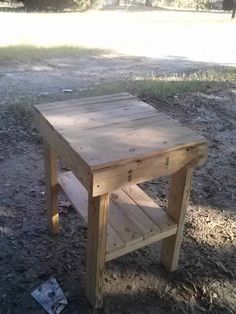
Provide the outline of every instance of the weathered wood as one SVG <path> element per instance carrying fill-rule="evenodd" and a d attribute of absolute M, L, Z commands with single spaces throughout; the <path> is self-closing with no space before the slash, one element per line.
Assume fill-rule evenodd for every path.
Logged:
<path fill-rule="evenodd" d="M 106 257 L 109 252 L 113 252 L 114 251 L 122 248 L 125 246 L 125 242 L 121 239 L 120 235 L 116 232 L 109 222 L 107 226 L 107 238 L 106 253 Z M 107 258 L 106 259 L 107 261 Z"/>
<path fill-rule="evenodd" d="M 62 108 L 73 106 L 82 106 L 94 104 L 103 104 L 107 102 L 114 101 L 121 101 L 129 99 L 134 99 L 135 97 L 127 93 L 120 93 L 118 94 L 108 95 L 89 97 L 76 99 L 61 101 L 57 102 L 47 103 L 36 105 L 34 106 L 38 108 L 39 108 L 40 112 L 42 110 L 51 110 L 53 111 L 58 110 Z"/>
<path fill-rule="evenodd" d="M 69 132 L 61 130 L 61 134 L 70 142 L 73 147 L 87 163 L 93 171 L 111 166 L 116 166 L 123 163 L 153 156 L 160 154 L 164 152 L 171 151 L 182 148 L 186 148 L 206 142 L 200 136 L 187 128 L 180 125 L 177 121 L 170 119 L 165 115 L 160 113 L 154 112 L 151 117 L 145 117 L 124 122 L 108 124 L 103 126 L 87 128 L 79 132 Z M 105 120 L 111 122 L 108 118 Z"/>
<path fill-rule="evenodd" d="M 60 133 L 56 131 L 50 123 L 45 119 L 41 113 L 34 110 L 35 121 L 37 126 L 43 138 L 49 142 L 52 149 L 57 155 L 59 157 L 68 164 L 73 171 L 76 176 L 89 192 L 91 188 L 92 182 L 92 174 L 89 167 L 86 163 L 79 155 L 63 137 Z"/>
<path fill-rule="evenodd" d="M 111 194 L 110 199 L 107 230 L 106 261 L 121 256 L 146 245 L 164 238 L 165 237 L 175 234 L 177 229 L 177 224 L 167 215 L 165 211 L 161 208 L 137 186 L 133 185 L 123 189 L 115 191 Z M 87 205 L 88 195 L 86 190 L 71 172 L 65 172 L 59 174 L 59 183 L 65 193 L 75 208 L 87 222 Z"/>
<path fill-rule="evenodd" d="M 123 212 L 111 201 L 110 203 L 109 214 L 109 221 L 114 230 L 118 233 L 120 237 L 124 242 L 126 246 L 139 242 L 143 240 L 143 235 L 141 231 L 141 228 Z"/>
<path fill-rule="evenodd" d="M 135 120 L 147 117 L 152 117 L 153 113 L 156 113 L 155 109 L 147 105 L 140 101 L 132 100 L 133 101 L 111 102 L 99 105 L 95 104 L 91 105 L 80 108 L 79 113 L 77 107 L 69 108 L 65 107 L 57 111 L 55 116 L 54 110 L 52 113 L 48 113 L 43 110 L 42 112 L 47 119 L 55 127 L 63 132 L 63 136 L 73 138 L 75 137 L 74 131 L 75 129 L 74 125 L 76 125 L 79 132 L 78 136 L 80 136 L 80 132 L 83 131 L 88 130 L 92 128 L 104 126 L 106 120 L 106 126 L 129 121 L 130 119 Z"/>
<path fill-rule="evenodd" d="M 71 171 L 67 171 L 59 174 L 58 177 L 58 181 L 63 191 L 66 195 L 70 201 L 73 206 L 82 217 L 87 224 L 88 218 L 88 194 L 86 190 L 83 186 L 73 174 Z M 113 228 L 109 222 L 107 229 L 107 243 L 106 252 L 110 252 L 122 247 L 126 244 L 124 242 Z"/>
<path fill-rule="evenodd" d="M 63 154 L 63 158 L 71 159 L 71 154 L 75 160 L 76 158 L 83 173 L 79 176 L 78 170 L 77 177 L 86 181 L 86 168 L 91 172 L 113 166 L 116 167 L 129 162 L 135 162 L 141 159 L 149 158 L 182 148 L 187 148 L 207 142 L 204 138 L 164 114 L 157 111 L 147 104 L 136 99 L 132 96 L 125 94 L 123 99 L 119 99 L 120 96 L 115 97 L 109 96 L 106 101 L 102 99 L 85 100 L 79 104 L 75 101 L 72 107 L 67 108 L 67 103 L 60 104 L 56 103 L 54 110 L 50 104 L 47 110 L 43 104 L 34 107 L 40 117 L 39 127 L 44 136 L 50 135 L 55 140 L 56 135 L 50 133 L 58 133 L 61 142 L 64 141 L 63 150 L 60 154 Z M 90 187 L 89 182 L 85 182 L 86 188 Z M 57 143 L 54 148 L 59 150 Z M 135 115 L 128 114 L 129 111 Z M 68 155 L 65 155 L 65 148 Z M 74 160 L 69 160 L 71 164 Z"/>
<path fill-rule="evenodd" d="M 57 109 L 55 115 L 55 109 L 45 109 L 40 106 L 40 110 L 47 119 L 52 123 L 56 123 L 60 126 L 62 122 L 76 122 L 79 127 L 80 123 L 84 121 L 79 118 L 93 117 L 99 118 L 103 121 L 103 125 L 105 125 L 105 116 L 110 117 L 117 111 L 119 115 L 119 113 L 130 110 L 135 107 L 138 110 L 151 110 L 155 111 L 154 108 L 144 103 L 133 98 L 134 99 L 122 100 L 113 100 L 102 103 L 94 103 L 83 105 L 78 106 L 75 102 L 74 104 L 69 103 L 65 106 Z M 107 123 L 108 124 L 113 122 L 108 120 Z M 90 127 L 94 125 L 90 124 Z"/>
<path fill-rule="evenodd" d="M 124 255 L 138 249 L 146 246 L 150 244 L 161 240 L 171 236 L 176 233 L 177 229 L 177 225 L 173 223 L 172 227 L 157 234 L 154 234 L 153 236 L 138 242 L 125 246 L 107 253 L 106 257 L 106 261 L 109 261 L 116 258 Z"/>
<path fill-rule="evenodd" d="M 135 184 L 147 181 L 158 177 L 171 175 L 183 167 L 187 164 L 192 164 L 193 166 L 202 164 L 205 160 L 207 155 L 207 144 L 200 144 L 202 145 L 191 146 L 184 149 L 179 149 L 158 154 L 154 156 L 143 158 L 138 158 L 134 161 L 128 162 L 124 164 L 122 163 L 116 166 L 107 167 L 103 169 L 93 171 L 93 190 L 92 192 L 94 196 L 104 193 L 111 192 L 121 187 Z"/>
<path fill-rule="evenodd" d="M 44 144 L 45 169 L 45 173 L 46 195 L 46 205 L 47 215 L 48 227 L 49 231 L 51 234 L 55 234 L 59 232 L 59 225 L 58 202 L 58 193 L 57 170 L 57 156 L 52 150 L 49 144 L 45 141 Z"/>
<path fill-rule="evenodd" d="M 88 223 L 87 256 L 87 273 L 86 294 L 93 307 L 99 307 L 102 303 L 102 295 L 103 277 L 105 261 L 113 259 L 156 241 L 164 239 L 162 247 L 161 261 L 168 270 L 175 270 L 177 266 L 187 204 L 190 191 L 192 168 L 205 162 L 207 154 L 207 143 L 205 139 L 191 130 L 145 103 L 126 93 L 111 95 L 40 105 L 36 105 L 34 110 L 36 123 L 43 137 L 49 144 L 45 145 L 45 159 L 48 217 L 51 232 L 58 232 L 57 191 L 57 177 L 56 162 L 57 156 L 65 161 L 73 173 L 69 172 L 60 175 L 59 184 L 74 206 Z M 154 202 L 139 188 L 135 184 L 166 175 L 172 175 L 172 180 L 167 213 Z M 112 192 L 109 211 L 108 215 L 109 192 Z"/>
<path fill-rule="evenodd" d="M 69 171 L 65 171 L 58 174 L 58 182 L 61 188 L 70 201 L 73 206 L 86 222 L 87 222 L 88 218 L 88 195 L 87 191 L 84 187 L 76 178 L 73 174 L 73 173 Z"/>
<path fill-rule="evenodd" d="M 103 282 L 105 263 L 106 247 L 107 223 L 108 213 L 109 199 L 109 195 L 105 194 L 94 198 L 91 196 L 89 197 L 88 216 L 88 225 L 87 248 L 87 260 L 86 283 L 86 295 L 91 304 L 95 308 L 99 308 L 102 304 L 102 296 Z"/>
<path fill-rule="evenodd" d="M 188 167 L 184 167 L 172 176 L 169 199 L 168 200 L 168 215 L 176 222 L 178 226 L 176 234 L 163 240 L 161 254 L 161 262 L 168 271 L 175 271 L 177 268 L 182 237 L 184 225 L 185 216 L 190 193 L 191 187 L 191 181 L 193 169 Z"/>
<path fill-rule="evenodd" d="M 168 228 L 173 229 L 173 220 L 166 214 L 165 213 L 161 207 L 156 203 L 141 189 L 136 185 L 131 185 L 133 186 L 128 186 L 122 189 L 124 190 L 131 199 L 135 201 L 135 202 L 150 219 L 152 219 L 159 228 L 159 230 L 164 231 L 170 229 Z"/>
<path fill-rule="evenodd" d="M 144 239 L 151 237 L 153 234 L 161 232 L 160 231 L 160 229 L 158 225 L 151 219 L 146 215 L 144 211 L 140 208 L 132 198 L 121 189 L 115 191 L 111 193 L 111 199 L 116 205 L 123 214 L 126 215 L 127 219 L 128 219 L 135 222 L 135 223 L 139 228 L 139 233 L 141 233 L 142 234 Z M 138 187 L 136 189 L 140 190 Z"/>

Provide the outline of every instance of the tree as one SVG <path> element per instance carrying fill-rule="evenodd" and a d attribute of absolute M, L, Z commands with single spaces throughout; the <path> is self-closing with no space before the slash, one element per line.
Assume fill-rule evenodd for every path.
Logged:
<path fill-rule="evenodd" d="M 152 0 L 145 0 L 145 6 L 148 7 L 152 7 Z"/>
<path fill-rule="evenodd" d="M 234 0 L 233 3 L 232 15 L 232 19 L 236 18 L 235 17 L 236 11 L 236 0 Z"/>
<path fill-rule="evenodd" d="M 44 10 L 48 8 L 57 10 L 59 11 L 70 7 L 77 6 L 83 9 L 86 9 L 92 7 L 96 4 L 96 0 L 21 0 L 21 2 L 23 2 L 25 9 L 29 11 L 40 10 L 38 11 Z"/>
<path fill-rule="evenodd" d="M 223 10 L 230 11 L 232 10 L 232 19 L 234 19 L 236 14 L 236 0 L 223 0 Z"/>

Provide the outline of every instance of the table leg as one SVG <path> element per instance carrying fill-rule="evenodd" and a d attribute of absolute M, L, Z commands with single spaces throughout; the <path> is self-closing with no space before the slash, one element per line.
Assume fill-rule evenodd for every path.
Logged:
<path fill-rule="evenodd" d="M 176 234 L 163 240 L 161 252 L 161 262 L 168 271 L 174 271 L 177 269 L 178 261 L 183 232 L 185 216 L 190 193 L 191 187 L 191 183 L 193 168 L 184 167 L 172 176 L 168 206 L 167 212 L 172 219 L 176 222 L 178 226 Z"/>
<path fill-rule="evenodd" d="M 87 297 L 91 304 L 93 308 L 98 308 L 102 306 L 102 295 L 104 274 L 105 262 L 106 247 L 107 229 L 108 209 L 109 205 L 109 194 L 105 194 L 100 196 L 95 197 L 89 196 L 88 215 L 88 225 L 87 248 L 87 264 L 86 293 Z"/>
<path fill-rule="evenodd" d="M 44 142 L 45 167 L 45 173 L 46 195 L 46 199 L 47 215 L 48 227 L 49 231 L 51 234 L 55 234 L 59 232 L 59 225 L 58 202 L 58 193 L 57 170 L 57 156 L 52 150 L 50 146 L 47 142 Z"/>

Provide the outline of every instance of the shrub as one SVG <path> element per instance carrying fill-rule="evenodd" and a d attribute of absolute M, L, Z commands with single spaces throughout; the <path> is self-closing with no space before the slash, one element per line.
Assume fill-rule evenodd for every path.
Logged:
<path fill-rule="evenodd" d="M 25 9 L 29 11 L 39 10 L 39 11 L 47 9 L 60 10 L 64 10 L 65 8 L 69 8 L 75 6 L 82 9 L 87 9 L 92 7 L 96 4 L 97 0 L 21 0 L 21 2 L 23 2 Z"/>

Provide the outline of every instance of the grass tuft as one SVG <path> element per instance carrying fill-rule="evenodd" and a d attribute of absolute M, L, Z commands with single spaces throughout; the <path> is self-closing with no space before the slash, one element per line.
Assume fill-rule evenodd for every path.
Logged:
<path fill-rule="evenodd" d="M 169 97 L 176 95 L 180 95 L 189 92 L 205 92 L 217 82 L 232 81 L 236 81 L 236 68 L 210 68 L 203 71 L 203 70 L 188 74 L 176 74 L 168 76 L 154 76 L 145 78 L 139 77 L 132 79 L 113 82 L 108 84 L 104 84 L 88 90 L 81 92 L 80 97 L 92 96 L 97 96 L 107 94 L 117 93 L 126 91 L 138 96 L 143 97 L 147 96 L 164 101 Z"/>
<path fill-rule="evenodd" d="M 74 56 L 80 57 L 93 56 L 100 55 L 108 53 L 108 50 L 99 49 L 93 48 L 89 48 L 73 46 L 68 45 L 56 47 L 36 47 L 32 45 L 16 45 L 18 46 L 11 45 L 13 46 L 0 47 L 0 59 L 5 61 L 14 60 L 22 61 L 29 60 L 34 60 L 51 58 L 68 57 L 76 57 Z"/>

